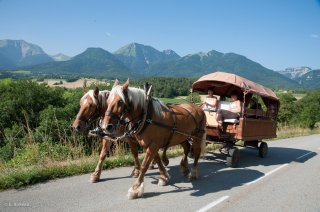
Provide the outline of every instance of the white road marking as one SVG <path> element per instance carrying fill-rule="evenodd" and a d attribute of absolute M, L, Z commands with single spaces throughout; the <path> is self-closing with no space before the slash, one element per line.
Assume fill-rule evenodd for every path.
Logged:
<path fill-rule="evenodd" d="M 225 200 L 229 198 L 229 196 L 224 196 L 210 203 L 203 207 L 196 211 L 199 212 L 205 212 L 219 204 Z"/>
<path fill-rule="evenodd" d="M 247 183 L 244 185 L 250 185 L 255 183 L 261 180 L 269 175 L 270 175 L 275 172 L 281 169 L 282 168 L 283 168 L 289 164 L 287 163 L 284 164 L 280 166 L 275 169 L 272 170 L 268 172 L 263 176 L 258 178 L 257 179 Z"/>
<path fill-rule="evenodd" d="M 312 152 L 311 151 L 301 156 L 296 158 L 298 160 L 309 155 L 310 154 L 314 152 Z"/>

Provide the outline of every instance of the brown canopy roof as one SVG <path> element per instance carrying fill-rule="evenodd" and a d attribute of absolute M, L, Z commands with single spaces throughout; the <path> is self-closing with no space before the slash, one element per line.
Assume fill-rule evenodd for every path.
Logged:
<path fill-rule="evenodd" d="M 231 91 L 237 88 L 239 91 L 239 87 L 242 91 L 246 91 L 249 93 L 260 95 L 260 96 L 276 100 L 280 100 L 278 98 L 272 90 L 261 85 L 253 82 L 247 79 L 234 74 L 223 72 L 215 72 L 210 74 L 203 76 L 195 82 L 193 83 L 192 88 L 193 91 L 200 91 L 205 92 L 209 89 L 214 89 L 214 93 L 220 95 L 229 96 Z"/>

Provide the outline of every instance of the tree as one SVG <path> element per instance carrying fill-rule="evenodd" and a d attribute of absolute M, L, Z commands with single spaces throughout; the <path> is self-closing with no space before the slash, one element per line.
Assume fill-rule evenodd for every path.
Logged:
<path fill-rule="evenodd" d="M 297 106 L 296 107 L 298 110 L 295 117 L 293 118 L 293 122 L 303 127 L 307 127 L 312 128 L 314 127 L 316 123 L 320 121 L 320 91 L 312 91 L 307 93 L 307 95 L 297 102 Z"/>
<path fill-rule="evenodd" d="M 278 115 L 278 120 L 280 123 L 289 124 L 290 124 L 292 119 L 296 113 L 297 112 L 296 101 L 297 100 L 292 94 L 286 93 L 284 94 L 279 94 L 278 96 L 280 100 L 280 109 Z"/>

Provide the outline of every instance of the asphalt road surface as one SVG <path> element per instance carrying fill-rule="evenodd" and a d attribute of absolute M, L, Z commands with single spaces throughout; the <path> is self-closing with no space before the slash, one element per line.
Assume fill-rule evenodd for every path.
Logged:
<path fill-rule="evenodd" d="M 132 171 L 132 167 L 119 168 L 102 172 L 100 183 L 93 184 L 89 182 L 89 174 L 61 179 L 17 190 L 8 190 L 0 193 L 0 211 L 176 211 L 287 211 L 320 211 L 320 135 L 309 136 L 287 139 L 269 142 L 269 153 L 267 158 L 259 158 L 257 151 L 250 149 L 241 149 L 239 168 L 227 168 L 223 162 L 221 157 L 217 152 L 208 154 L 206 158 L 200 161 L 200 180 L 189 182 L 187 178 L 180 175 L 179 166 L 180 158 L 170 159 L 170 163 L 167 168 L 171 176 L 170 185 L 163 187 L 157 186 L 158 170 L 148 170 L 145 180 L 145 193 L 143 198 L 135 200 L 128 200 L 126 194 L 134 179 L 129 176 Z"/>

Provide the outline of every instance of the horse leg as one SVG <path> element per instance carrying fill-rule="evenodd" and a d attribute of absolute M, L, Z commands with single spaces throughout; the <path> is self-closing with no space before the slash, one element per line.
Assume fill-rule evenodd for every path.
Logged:
<path fill-rule="evenodd" d="M 184 154 L 181 160 L 180 164 L 181 172 L 183 176 L 187 176 L 189 173 L 188 160 L 188 156 L 190 149 L 190 145 L 188 141 L 187 139 L 185 142 L 181 143 L 182 148 L 183 146 Z"/>
<path fill-rule="evenodd" d="M 137 177 L 139 176 L 140 172 L 140 164 L 138 156 L 138 147 L 136 142 L 131 139 L 128 139 L 127 142 L 129 144 L 131 151 L 132 154 L 134 158 L 134 169 L 132 173 L 132 176 L 136 178 Z"/>
<path fill-rule="evenodd" d="M 150 164 L 149 169 L 151 170 L 155 169 L 155 166 L 156 162 L 157 161 L 153 160 L 152 161 Z"/>
<path fill-rule="evenodd" d="M 168 147 L 164 147 L 161 159 L 163 163 L 164 166 L 168 166 L 169 162 L 168 158 L 166 152 L 167 154 L 167 151 Z"/>
<path fill-rule="evenodd" d="M 156 161 L 157 164 L 159 169 L 160 175 L 160 177 L 158 183 L 159 186 L 166 186 L 168 184 L 170 177 L 162 162 L 160 158 L 159 154 L 158 152 L 155 156 L 154 161 Z"/>
<path fill-rule="evenodd" d="M 194 161 L 192 169 L 190 175 L 189 173 L 189 178 L 190 180 L 194 180 L 198 178 L 198 161 L 199 159 L 201 154 L 205 154 L 206 145 L 205 144 L 205 140 L 206 134 L 204 133 L 198 137 L 202 139 L 200 140 L 194 140 L 192 144 L 193 148 L 194 156 Z"/>
<path fill-rule="evenodd" d="M 101 172 L 103 167 L 103 163 L 105 159 L 107 152 L 107 150 L 108 152 L 111 145 L 111 142 L 109 140 L 103 139 L 102 140 L 102 148 L 99 157 L 99 161 L 96 167 L 94 172 L 91 174 L 90 179 L 91 182 L 94 183 L 98 182 L 100 178 Z"/>
<path fill-rule="evenodd" d="M 193 147 L 194 161 L 191 171 L 191 173 L 189 175 L 189 179 L 192 180 L 196 180 L 198 177 L 198 161 L 200 156 L 201 150 L 200 146 L 198 142 L 193 142 L 192 145 Z"/>
<path fill-rule="evenodd" d="M 134 199 L 142 197 L 144 192 L 144 187 L 143 183 L 145 174 L 151 162 L 155 156 L 158 152 L 158 149 L 151 149 L 149 146 L 146 151 L 146 154 L 141 166 L 141 170 L 139 175 L 138 177 L 133 184 L 133 185 L 128 191 L 128 199 Z"/>

